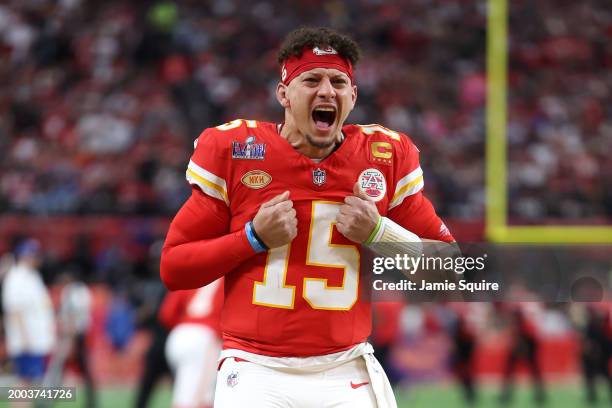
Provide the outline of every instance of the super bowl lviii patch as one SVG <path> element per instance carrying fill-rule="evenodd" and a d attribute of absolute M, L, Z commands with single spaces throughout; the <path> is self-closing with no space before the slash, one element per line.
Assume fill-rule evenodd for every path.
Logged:
<path fill-rule="evenodd" d="M 386 193 L 386 181 L 382 172 L 374 168 L 370 168 L 361 172 L 358 178 L 358 183 L 360 191 L 373 201 L 377 202 L 383 199 Z"/>
<path fill-rule="evenodd" d="M 260 189 L 265 187 L 271 183 L 272 178 L 269 174 L 264 171 L 260 170 L 253 170 L 246 173 L 242 176 L 241 181 L 244 185 L 252 189 Z"/>
<path fill-rule="evenodd" d="M 265 156 L 265 143 L 256 143 L 255 136 L 248 136 L 244 143 L 236 141 L 232 141 L 232 159 L 260 160 L 263 160 Z"/>

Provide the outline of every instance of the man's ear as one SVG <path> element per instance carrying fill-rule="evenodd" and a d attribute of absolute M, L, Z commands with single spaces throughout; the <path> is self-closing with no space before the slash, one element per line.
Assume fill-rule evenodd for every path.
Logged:
<path fill-rule="evenodd" d="M 276 90 L 276 96 L 278 101 L 283 108 L 289 108 L 290 106 L 290 102 L 286 95 L 287 93 L 287 85 L 286 85 L 281 82 L 280 81 L 277 85 Z"/>
<path fill-rule="evenodd" d="M 355 106 L 357 98 L 358 92 L 357 87 L 358 86 L 354 85 L 352 87 L 352 99 L 353 107 Z"/>

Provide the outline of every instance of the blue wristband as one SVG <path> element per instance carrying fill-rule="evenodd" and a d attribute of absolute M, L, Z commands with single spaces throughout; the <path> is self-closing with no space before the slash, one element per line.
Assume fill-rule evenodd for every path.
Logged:
<path fill-rule="evenodd" d="M 250 244 L 254 250 L 258 253 L 264 252 L 268 250 L 267 246 L 256 236 L 253 225 L 253 221 L 250 221 L 245 224 L 245 228 L 246 236 Z"/>

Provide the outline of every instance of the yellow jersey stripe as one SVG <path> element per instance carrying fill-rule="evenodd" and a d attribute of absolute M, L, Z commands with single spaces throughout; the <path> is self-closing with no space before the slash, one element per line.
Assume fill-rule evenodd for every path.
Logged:
<path fill-rule="evenodd" d="M 194 171 L 188 167 L 187 172 L 188 181 L 190 178 L 194 179 L 199 186 L 202 187 L 203 191 L 209 195 L 213 196 L 215 198 L 222 199 L 225 203 L 229 205 L 229 199 L 226 190 L 222 187 L 206 179 L 198 174 Z"/>
<path fill-rule="evenodd" d="M 191 170 L 201 177 L 209 181 L 214 184 L 218 185 L 226 191 L 227 191 L 227 185 L 224 179 L 206 170 L 195 163 L 194 161 L 190 160 L 187 168 Z"/>
<path fill-rule="evenodd" d="M 407 175 L 400 179 L 397 184 L 395 190 L 398 191 L 403 187 L 408 184 L 412 182 L 419 177 L 423 175 L 423 172 L 420 166 L 414 170 Z"/>
<path fill-rule="evenodd" d="M 392 200 L 392 202 L 396 201 L 397 200 L 405 193 L 412 188 L 416 186 L 420 183 L 423 182 L 423 176 L 421 175 L 411 182 L 403 186 L 400 190 L 396 192 Z M 416 192 L 415 190 L 412 194 Z"/>

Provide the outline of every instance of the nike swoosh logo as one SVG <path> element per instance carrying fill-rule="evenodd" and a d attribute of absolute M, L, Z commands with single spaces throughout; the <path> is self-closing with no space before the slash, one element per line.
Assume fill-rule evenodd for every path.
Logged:
<path fill-rule="evenodd" d="M 351 380 L 350 384 L 353 389 L 356 389 L 362 386 L 369 384 L 369 382 L 366 382 L 354 384 Z"/>

